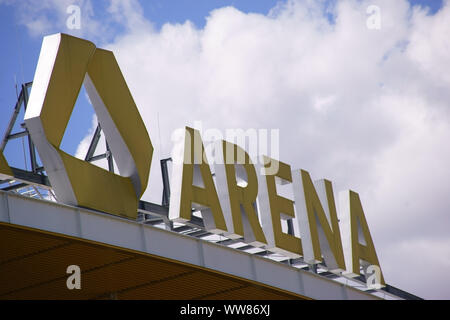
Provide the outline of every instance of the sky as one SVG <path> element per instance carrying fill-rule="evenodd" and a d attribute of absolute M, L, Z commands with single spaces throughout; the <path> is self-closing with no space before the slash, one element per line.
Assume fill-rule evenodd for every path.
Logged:
<path fill-rule="evenodd" d="M 99 47 L 113 51 L 144 121 L 155 149 L 149 183 L 142 200 L 161 202 L 161 189 L 159 160 L 170 156 L 173 131 L 186 125 L 219 130 L 224 133 L 227 129 L 256 129 L 279 130 L 279 160 L 308 171 L 314 179 L 326 178 L 333 182 L 335 192 L 351 189 L 359 193 L 385 278 L 390 284 L 427 299 L 450 299 L 450 147 L 450 36 L 450 1 L 401 0 L 283 1 L 256 0 L 216 1 L 209 0 L 187 1 L 176 0 L 150 1 L 0 0 L 0 35 L 2 39 L 0 66 L 0 133 L 5 131 L 16 100 L 16 84 L 32 81 L 38 59 L 43 36 L 61 32 L 91 40 Z M 94 111 L 82 89 L 62 143 L 62 150 L 83 158 L 96 124 Z M 22 143 L 19 139 L 8 144 L 4 154 L 12 167 L 30 168 L 29 159 L 25 160 Z M 66 23 L 69 16 L 66 9 L 71 5 L 80 6 L 80 29 L 69 29 Z M 374 5 L 379 11 L 367 10 Z"/>

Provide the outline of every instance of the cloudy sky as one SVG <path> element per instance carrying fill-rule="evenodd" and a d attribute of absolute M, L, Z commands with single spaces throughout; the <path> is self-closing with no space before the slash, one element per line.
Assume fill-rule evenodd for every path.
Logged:
<path fill-rule="evenodd" d="M 279 129 L 279 159 L 295 167 L 309 171 L 313 179 L 327 178 L 334 183 L 335 192 L 350 189 L 359 192 L 386 281 L 390 284 L 425 298 L 450 299 L 450 81 L 450 1 L 371 0 L 367 1 L 272 1 L 266 0 L 218 1 L 95 1 L 55 0 L 33 1 L 0 0 L 0 33 L 3 40 L 0 65 L 0 131 L 4 132 L 16 98 L 15 83 L 32 81 L 43 36 L 58 32 L 68 33 L 91 40 L 98 46 L 114 52 L 147 127 L 155 149 L 149 185 L 143 199 L 157 202 L 161 200 L 159 159 L 170 156 L 172 145 L 171 136 L 175 129 L 200 122 L 203 129 Z M 63 150 L 83 157 L 96 121 L 83 89 L 62 144 Z M 21 143 L 8 145 L 5 155 L 12 166 L 25 167 Z M 80 6 L 80 29 L 69 29 L 67 7 L 72 4 Z"/>

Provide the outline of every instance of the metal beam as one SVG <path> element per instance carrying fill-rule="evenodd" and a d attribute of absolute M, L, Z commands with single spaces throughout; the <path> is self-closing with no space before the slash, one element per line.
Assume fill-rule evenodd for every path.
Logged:
<path fill-rule="evenodd" d="M 257 248 L 251 245 L 245 245 L 245 246 L 234 248 L 242 251 L 246 250 L 251 249 Z"/>
<path fill-rule="evenodd" d="M 211 235 L 213 234 L 204 230 L 197 230 L 199 231 L 195 231 L 191 233 L 185 234 L 187 235 L 195 237 L 201 237 L 209 235 Z"/>
<path fill-rule="evenodd" d="M 239 239 L 228 239 L 222 240 L 215 242 L 218 244 L 220 244 L 228 246 L 239 242 L 243 242 L 243 239 L 241 238 Z"/>
<path fill-rule="evenodd" d="M 1 190 L 4 191 L 9 191 L 14 190 L 28 186 L 28 184 L 24 183 L 17 183 L 19 184 L 14 184 L 7 187 L 2 188 Z"/>
<path fill-rule="evenodd" d="M 170 200 L 170 184 L 169 180 L 168 167 L 167 163 L 168 161 L 172 161 L 172 158 L 169 158 L 165 159 L 161 159 L 160 161 L 163 184 L 163 185 L 162 206 L 169 206 Z"/>
<path fill-rule="evenodd" d="M 158 219 L 150 220 L 146 220 L 145 219 L 144 224 L 149 225 L 155 225 L 163 223 L 167 223 L 163 220 L 165 219 L 160 218 Z"/>
<path fill-rule="evenodd" d="M 310 271 L 316 274 L 318 273 L 317 270 L 317 264 L 309 264 L 308 268 L 309 270 Z"/>
<path fill-rule="evenodd" d="M 146 213 L 155 214 L 160 216 L 168 221 L 168 211 L 169 211 L 168 207 L 157 204 L 144 201 L 140 200 L 138 206 L 138 211 L 142 213 Z M 191 219 L 191 220 L 184 222 L 182 223 L 196 228 L 204 228 L 203 220 L 200 218 L 193 215 L 192 214 Z"/>
<path fill-rule="evenodd" d="M 330 279 L 338 278 L 342 276 L 339 275 L 331 272 L 326 271 L 324 272 L 319 273 L 320 276 L 322 276 L 326 277 Z"/>
<path fill-rule="evenodd" d="M 102 154 L 95 156 L 92 157 L 87 161 L 91 162 L 99 160 L 106 158 L 108 158 L 108 156 L 105 152 L 104 154 Z"/>
<path fill-rule="evenodd" d="M 38 172 L 36 170 L 38 166 L 37 164 L 35 147 L 30 135 L 28 133 L 28 144 L 30 157 L 31 167 L 31 171 L 34 173 Z M 24 83 L 22 86 L 23 98 L 24 108 L 25 112 L 27 107 L 28 101 L 28 88 Z"/>
<path fill-rule="evenodd" d="M 20 111 L 21 106 L 23 102 L 23 92 L 21 89 L 18 99 L 14 108 L 14 111 L 12 115 L 6 130 L 0 146 L 0 151 L 3 151 L 8 141 L 8 136 L 10 135 L 16 121 L 18 115 Z"/>
<path fill-rule="evenodd" d="M 85 160 L 86 161 L 92 161 L 91 159 L 93 156 L 101 136 L 101 128 L 99 124 L 98 124 L 93 136 L 86 155 Z"/>
<path fill-rule="evenodd" d="M 138 211 L 144 213 L 150 213 L 158 215 L 164 217 L 168 218 L 168 208 L 160 205 L 144 201 L 140 200 L 138 206 Z"/>
<path fill-rule="evenodd" d="M 266 256 L 271 254 L 273 253 L 267 250 L 263 250 L 265 251 L 261 251 L 256 253 L 253 253 L 258 256 Z"/>
<path fill-rule="evenodd" d="M 28 131 L 25 130 L 23 131 L 8 135 L 7 140 L 10 140 L 26 136 L 28 135 Z"/>
<path fill-rule="evenodd" d="M 285 222 L 287 222 L 287 233 L 290 235 L 294 235 L 294 228 L 292 219 L 289 219 Z"/>
<path fill-rule="evenodd" d="M 110 172 L 114 173 L 114 169 L 112 153 L 111 152 L 108 143 L 105 138 L 106 148 L 106 156 L 108 163 L 108 168 Z"/>
<path fill-rule="evenodd" d="M 101 137 L 101 127 L 98 123 L 96 129 L 92 138 L 87 152 L 85 157 L 85 161 L 91 162 L 99 160 L 106 158 L 108 163 L 108 170 L 113 173 L 114 173 L 114 167 L 112 154 L 110 150 L 109 145 L 105 138 L 106 147 L 106 151 L 105 153 L 100 155 L 94 156 L 94 154 L 98 145 L 99 141 Z"/>
<path fill-rule="evenodd" d="M 192 229 L 192 227 L 188 226 L 179 226 L 181 227 L 177 227 L 172 230 L 173 231 L 180 233 L 181 232 L 187 231 Z"/>
<path fill-rule="evenodd" d="M 45 187 L 51 187 L 51 185 L 47 176 L 40 174 L 27 171 L 22 169 L 11 167 L 11 169 L 13 173 L 15 178 L 29 184 L 36 184 Z"/>
<path fill-rule="evenodd" d="M 406 300 L 425 300 L 415 295 L 402 290 L 393 286 L 386 284 L 386 287 L 382 288 L 381 290 L 392 295 L 399 297 Z"/>

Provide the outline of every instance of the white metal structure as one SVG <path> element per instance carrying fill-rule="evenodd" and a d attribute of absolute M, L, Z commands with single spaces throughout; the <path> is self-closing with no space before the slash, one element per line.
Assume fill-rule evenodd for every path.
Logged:
<path fill-rule="evenodd" d="M 378 297 L 313 273 L 265 258 L 244 252 L 222 245 L 137 222 L 104 213 L 89 210 L 5 192 L 0 192 L 0 223 L 21 226 L 98 242 L 167 258 L 218 271 L 222 273 L 250 280 L 314 299 L 380 299 Z"/>

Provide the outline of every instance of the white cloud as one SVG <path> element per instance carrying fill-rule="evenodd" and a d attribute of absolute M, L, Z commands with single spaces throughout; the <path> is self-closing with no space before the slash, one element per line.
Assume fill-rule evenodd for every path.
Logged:
<path fill-rule="evenodd" d="M 419 238 L 411 240 L 407 239 L 384 246 L 382 253 L 384 259 L 390 262 L 384 264 L 383 272 L 387 275 L 390 275 L 389 279 L 393 279 L 401 284 L 401 289 L 421 295 L 429 299 L 447 299 L 450 295 L 450 289 L 448 286 L 448 276 L 444 272 L 450 268 L 450 255 L 445 254 L 450 246 L 450 242 L 447 236 L 442 238 L 432 239 Z"/>
<path fill-rule="evenodd" d="M 143 17 L 143 11 L 139 4 L 136 0 L 125 1 L 119 0 L 111 0 L 109 6 L 107 10 L 113 20 L 120 25 L 125 26 L 127 30 L 135 32 L 139 30 L 145 30 L 152 27 L 151 23 Z"/>
<path fill-rule="evenodd" d="M 360 193 L 386 278 L 391 284 L 425 297 L 450 297 L 450 293 L 438 279 L 445 277 L 450 253 L 448 229 L 450 222 L 448 215 L 450 186 L 449 151 L 446 147 L 450 136 L 447 104 L 450 98 L 443 84 L 448 78 L 450 52 L 446 32 L 450 18 L 449 3 L 433 17 L 418 8 L 412 9 L 406 1 L 376 1 L 382 12 L 380 31 L 366 29 L 366 8 L 370 3 L 362 1 L 339 1 L 332 10 L 336 23 L 330 25 L 320 4 L 291 1 L 274 9 L 269 16 L 243 13 L 229 6 L 212 11 L 203 29 L 197 29 L 190 23 L 164 25 L 160 32 L 131 32 L 117 39 L 108 47 L 114 51 L 157 149 L 159 145 L 156 116 L 159 112 L 163 150 L 156 150 L 154 155 L 169 156 L 171 131 L 202 119 L 204 128 L 280 128 L 281 142 L 281 160 L 310 171 L 314 178 L 330 178 L 338 190 L 350 188 Z M 143 198 L 160 202 L 159 161 L 155 158 L 149 188 Z M 435 262 L 426 248 L 437 245 L 440 257 Z M 433 273 L 426 272 L 421 259 L 422 254 L 429 258 Z M 418 286 L 413 285 L 405 274 L 421 280 Z M 404 271 L 405 262 L 411 267 Z"/>
<path fill-rule="evenodd" d="M 411 43 L 409 47 L 408 54 L 409 58 L 416 62 L 418 66 L 426 73 L 432 73 L 437 81 L 442 81 L 446 83 L 450 83 L 450 74 L 441 69 L 442 66 L 448 66 L 450 63 L 450 40 L 445 35 L 450 28 L 450 21 L 448 18 L 449 5 L 447 0 L 445 9 L 433 16 L 428 16 L 422 11 L 417 11 L 413 18 L 415 26 L 410 38 Z"/>

